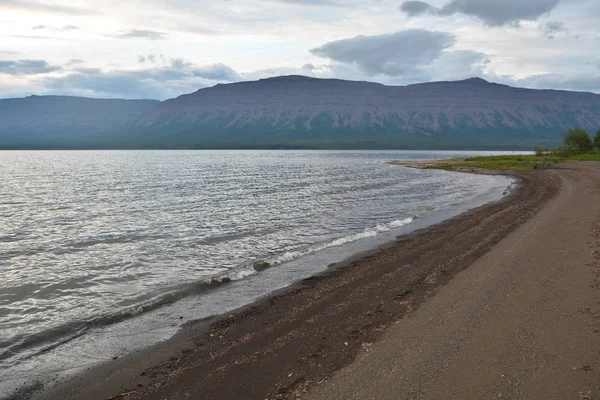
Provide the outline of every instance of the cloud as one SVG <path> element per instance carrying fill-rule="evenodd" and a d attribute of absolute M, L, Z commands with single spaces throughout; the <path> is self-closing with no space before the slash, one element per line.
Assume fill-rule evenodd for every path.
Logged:
<path fill-rule="evenodd" d="M 542 89 L 549 89 L 581 91 L 600 93 L 600 72 L 596 73 L 589 73 L 580 75 L 552 73 L 534 75 L 520 79 L 516 79 L 512 77 L 490 77 L 490 79 L 500 83 L 508 84 L 512 86 Z"/>
<path fill-rule="evenodd" d="M 550 21 L 540 27 L 545 37 L 549 39 L 554 39 L 557 33 L 564 32 L 568 32 L 568 30 L 564 27 L 564 23 L 563 22 L 555 21 Z"/>
<path fill-rule="evenodd" d="M 231 68 L 228 66 L 221 63 L 211 65 L 192 68 L 191 70 L 195 77 L 199 77 L 210 80 L 230 82 L 241 80 L 244 78 Z"/>
<path fill-rule="evenodd" d="M 368 36 L 359 36 L 327 43 L 320 47 L 309 50 L 313 54 L 339 63 L 353 65 L 369 76 L 381 74 L 389 76 L 395 76 L 411 74 L 422 67 L 431 63 L 441 55 L 443 50 L 453 46 L 455 39 L 452 34 L 416 29 L 382 35 Z"/>
<path fill-rule="evenodd" d="M 331 69 L 327 66 L 318 67 L 312 64 L 306 64 L 301 67 L 279 67 L 262 69 L 243 73 L 244 80 L 255 80 L 269 78 L 278 76 L 297 75 L 326 78 L 331 77 L 329 73 Z"/>
<path fill-rule="evenodd" d="M 105 72 L 99 69 L 90 68 L 86 69 L 82 68 L 63 76 L 55 77 L 46 77 L 39 80 L 39 84 L 51 93 L 57 93 L 90 96 L 95 97 L 153 98 L 160 97 L 166 90 L 159 88 L 170 81 L 182 76 L 168 77 L 166 73 L 159 71 L 132 71 L 118 70 Z"/>
<path fill-rule="evenodd" d="M 472 50 L 450 50 L 442 52 L 438 59 L 422 69 L 427 75 L 425 80 L 460 80 L 472 77 L 480 77 L 485 75 L 485 68 L 490 62 L 486 54 Z"/>
<path fill-rule="evenodd" d="M 400 6 L 400 10 L 406 13 L 409 17 L 416 16 L 426 14 L 436 14 L 436 8 L 429 4 L 425 2 L 421 1 L 406 1 Z"/>
<path fill-rule="evenodd" d="M 204 66 L 196 67 L 193 63 L 181 58 L 176 58 L 171 60 L 171 69 L 177 71 L 188 73 L 196 77 L 200 77 L 205 79 L 217 81 L 231 82 L 241 80 L 243 79 L 243 77 L 227 65 L 220 63 Z"/>
<path fill-rule="evenodd" d="M 68 66 L 78 65 L 84 63 L 85 61 L 81 59 L 71 59 L 65 64 Z"/>
<path fill-rule="evenodd" d="M 171 60 L 171 67 L 174 69 L 183 69 L 187 67 L 191 67 L 193 64 L 190 62 L 182 58 L 176 58 Z"/>
<path fill-rule="evenodd" d="M 164 32 L 155 31 L 151 30 L 144 30 L 134 29 L 132 30 L 125 31 L 119 34 L 113 35 L 111 36 L 118 38 L 130 39 L 131 38 L 139 38 L 153 40 L 163 40 L 168 38 L 168 34 Z"/>
<path fill-rule="evenodd" d="M 342 6 L 342 4 L 335 1 L 327 0 L 274 0 L 274 1 L 287 4 L 293 4 L 305 6 Z"/>
<path fill-rule="evenodd" d="M 80 30 L 81 28 L 77 26 L 73 25 L 66 25 L 60 28 L 57 28 L 46 25 L 36 25 L 32 27 L 32 30 L 46 30 L 56 32 L 65 32 L 77 30 Z"/>
<path fill-rule="evenodd" d="M 20 60 L 16 61 L 0 61 L 0 73 L 11 75 L 34 75 L 43 74 L 60 70 L 60 67 L 54 66 L 49 65 L 46 61 L 42 60 Z"/>
<path fill-rule="evenodd" d="M 42 2 L 30 0 L 0 0 L 0 9 L 13 9 L 37 13 L 45 13 L 65 15 L 91 15 L 96 14 L 94 11 L 87 9 Z"/>
<path fill-rule="evenodd" d="M 147 55 L 138 55 L 138 62 L 142 64 L 146 63 L 146 62 L 150 63 L 155 64 L 157 60 L 157 55 L 153 54 L 149 54 Z M 165 61 L 165 59 L 163 55 L 160 55 L 162 61 Z"/>
<path fill-rule="evenodd" d="M 457 13 L 475 17 L 481 20 L 488 26 L 500 26 L 509 24 L 516 25 L 522 21 L 532 21 L 536 20 L 541 16 L 550 12 L 558 5 L 560 0 L 454 0 L 440 8 L 437 8 L 428 3 L 417 1 L 406 1 L 399 8 L 410 16 L 421 15 L 427 13 L 442 16 L 449 16 Z"/>
<path fill-rule="evenodd" d="M 98 68 L 77 68 L 62 76 L 49 76 L 38 79 L 38 84 L 49 92 L 97 97 L 151 98 L 162 99 L 177 96 L 183 93 L 195 91 L 199 88 L 219 82 L 230 82 L 243 79 L 243 77 L 231 68 L 223 64 L 216 64 L 204 66 L 197 66 L 190 62 L 182 59 L 174 59 L 169 66 L 131 70 L 125 70 L 121 69 L 105 71 Z"/>
<path fill-rule="evenodd" d="M 11 35 L 11 37 L 20 39 L 39 40 L 52 40 L 67 41 L 70 39 L 53 36 L 39 35 Z"/>

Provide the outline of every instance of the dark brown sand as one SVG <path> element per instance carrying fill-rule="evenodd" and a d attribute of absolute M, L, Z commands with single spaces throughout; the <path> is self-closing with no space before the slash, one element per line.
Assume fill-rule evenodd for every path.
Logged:
<path fill-rule="evenodd" d="M 530 398 L 585 399 L 600 395 L 600 331 L 598 235 L 600 163 L 571 163 L 549 170 L 519 176 L 524 184 L 505 200 L 474 210 L 344 262 L 318 276 L 302 281 L 286 290 L 236 313 L 191 325 L 165 343 L 105 365 L 40 395 L 41 399 L 285 399 L 302 397 L 324 399 L 500 398 Z"/>

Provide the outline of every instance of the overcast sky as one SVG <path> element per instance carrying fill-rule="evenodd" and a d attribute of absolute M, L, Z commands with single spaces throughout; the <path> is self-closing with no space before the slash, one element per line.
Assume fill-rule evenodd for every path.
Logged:
<path fill-rule="evenodd" d="M 340 0 L 0 0 L 0 97 L 19 97 L 32 94 L 62 94 L 101 97 L 146 98 L 164 99 L 216 84 L 288 74 L 370 81 L 399 85 L 441 80 L 454 80 L 477 76 L 491 81 L 525 87 L 579 90 L 600 93 L 600 0 L 434 0 L 428 1 Z"/>

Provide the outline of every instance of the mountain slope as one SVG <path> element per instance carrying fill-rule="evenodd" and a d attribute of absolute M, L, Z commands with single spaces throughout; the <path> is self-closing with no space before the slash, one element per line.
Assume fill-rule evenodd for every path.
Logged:
<path fill-rule="evenodd" d="M 126 130 L 138 127 L 140 119 L 161 103 L 153 100 L 90 99 L 86 98 L 62 96 L 30 96 L 26 98 L 0 100 L 0 147 L 46 148 L 81 147 L 104 145 L 110 140 L 116 143 L 123 141 L 128 142 Z"/>
<path fill-rule="evenodd" d="M 303 147 L 442 148 L 526 147 L 536 145 L 553 145 L 559 143 L 565 130 L 577 126 L 594 131 L 600 128 L 600 95 L 589 93 L 524 89 L 495 84 L 476 78 L 455 82 L 439 82 L 405 86 L 387 86 L 375 83 L 317 79 L 298 76 L 286 76 L 251 82 L 241 82 L 207 88 L 160 103 L 151 101 L 94 100 L 86 99 L 73 100 L 79 108 L 71 109 L 64 98 L 32 98 L 13 100 L 0 100 L 0 146 L 7 146 L 6 136 L 12 134 L 13 144 L 51 142 L 56 146 L 68 146 L 70 138 L 80 145 L 139 147 Z M 37 103 L 26 112 L 31 116 L 22 121 L 7 111 L 6 102 L 22 102 L 22 111 L 30 103 Z M 55 101 L 63 101 L 62 118 L 39 117 L 51 113 L 47 111 Z M 87 104 L 100 101 L 102 112 L 91 111 Z M 45 132 L 54 132 L 46 137 Z"/>

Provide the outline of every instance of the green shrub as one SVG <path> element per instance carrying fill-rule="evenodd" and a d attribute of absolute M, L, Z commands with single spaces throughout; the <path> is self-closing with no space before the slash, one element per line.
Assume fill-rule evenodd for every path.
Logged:
<path fill-rule="evenodd" d="M 592 139 L 588 133 L 584 130 L 580 128 L 576 128 L 568 131 L 565 135 L 564 144 L 571 152 L 578 153 L 590 150 L 592 150 L 594 146 Z"/>
<path fill-rule="evenodd" d="M 599 150 L 600 150 L 600 130 L 599 130 L 596 135 L 594 139 L 594 143 L 596 148 Z"/>

